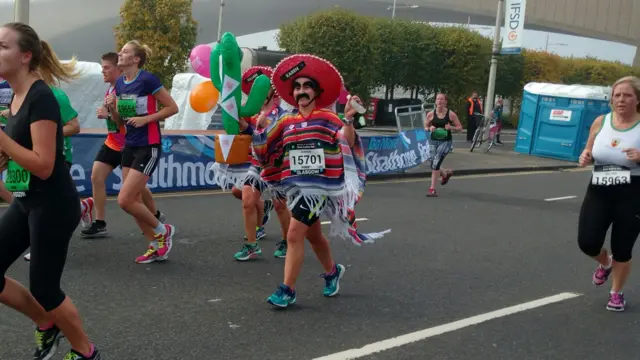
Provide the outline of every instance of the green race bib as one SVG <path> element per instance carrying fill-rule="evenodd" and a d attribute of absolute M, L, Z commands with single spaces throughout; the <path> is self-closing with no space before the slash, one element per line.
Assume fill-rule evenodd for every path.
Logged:
<path fill-rule="evenodd" d="M 106 123 L 107 127 L 109 133 L 118 133 L 118 129 L 119 131 L 117 124 L 112 120 L 110 116 L 106 119 Z"/>
<path fill-rule="evenodd" d="M 5 117 L 0 115 L 0 126 L 1 124 L 3 126 L 7 124 L 8 119 Z M 4 106 L 0 106 L 0 112 L 1 112 L 8 109 L 8 107 Z"/>
<path fill-rule="evenodd" d="M 23 192 L 29 190 L 31 176 L 30 172 L 29 172 L 12 160 L 8 160 L 7 175 L 5 181 L 6 188 L 11 192 Z"/>
<path fill-rule="evenodd" d="M 121 118 L 126 119 L 134 117 L 137 115 L 136 110 L 137 105 L 137 101 L 135 96 L 126 96 L 122 95 L 121 98 L 117 100 L 117 105 L 118 113 L 120 114 Z"/>

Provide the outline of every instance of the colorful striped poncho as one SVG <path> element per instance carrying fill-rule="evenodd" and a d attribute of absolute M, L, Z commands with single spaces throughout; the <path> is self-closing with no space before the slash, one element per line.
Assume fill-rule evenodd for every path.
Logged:
<path fill-rule="evenodd" d="M 241 188 L 247 180 L 254 188 L 258 187 L 258 183 L 262 181 L 260 174 L 261 171 L 259 163 L 255 156 L 255 153 L 252 149 L 252 154 L 249 155 L 246 163 L 242 164 L 234 165 L 214 163 L 211 168 L 214 173 L 214 182 L 224 190 L 228 190 L 232 187 Z M 241 133 L 245 135 L 252 135 L 257 127 L 258 114 L 250 118 L 243 119 L 250 125 Z M 266 117 L 269 123 L 274 123 L 284 111 L 279 105 L 275 105 Z"/>
<path fill-rule="evenodd" d="M 258 160 L 268 171 L 263 171 L 263 178 L 268 185 L 285 194 L 288 200 L 288 207 L 292 208 L 298 201 L 304 201 L 309 208 L 316 208 L 321 201 L 326 200 L 327 205 L 322 213 L 332 221 L 331 235 L 336 235 L 349 239 L 353 239 L 349 232 L 351 225 L 348 219 L 349 210 L 354 208 L 359 196 L 363 190 L 366 178 L 364 168 L 363 153 L 361 147 L 356 152 L 360 158 L 356 160 L 346 140 L 340 131 L 344 124 L 334 112 L 326 110 L 314 110 L 306 119 L 295 110 L 285 114 L 266 131 L 254 133 L 254 151 Z M 311 151 L 317 156 L 319 150 L 324 157 L 324 166 L 318 169 L 315 162 L 312 169 L 300 168 L 300 161 L 309 160 L 310 155 L 298 155 L 302 151 Z"/>

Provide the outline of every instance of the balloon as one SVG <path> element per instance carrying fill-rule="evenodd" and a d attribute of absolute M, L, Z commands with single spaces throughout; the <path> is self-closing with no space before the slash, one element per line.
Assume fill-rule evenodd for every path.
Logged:
<path fill-rule="evenodd" d="M 255 80 L 245 105 L 241 104 L 241 65 L 243 54 L 239 46 L 235 37 L 232 33 L 226 32 L 210 53 L 210 76 L 212 84 L 222 93 L 221 105 L 222 117 L 222 122 L 226 133 L 230 135 L 235 135 L 239 134 L 239 117 L 250 117 L 258 113 L 266 100 L 271 84 L 270 80 L 267 76 L 263 75 L 258 76 Z"/>
<path fill-rule="evenodd" d="M 190 92 L 189 99 L 191 108 L 195 111 L 199 113 L 205 113 L 211 111 L 215 107 L 217 103 L 219 98 L 219 94 L 218 90 L 214 87 L 212 81 L 205 81 L 195 86 Z"/>
<path fill-rule="evenodd" d="M 209 66 L 211 50 L 210 46 L 206 44 L 202 44 L 194 47 L 190 54 L 190 61 L 191 65 L 196 73 L 206 78 L 210 78 L 210 70 Z"/>

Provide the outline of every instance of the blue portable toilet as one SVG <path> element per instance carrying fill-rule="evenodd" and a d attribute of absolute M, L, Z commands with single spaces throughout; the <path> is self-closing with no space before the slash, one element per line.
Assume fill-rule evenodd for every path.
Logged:
<path fill-rule="evenodd" d="M 566 85 L 534 82 L 525 85 L 518 126 L 515 148 L 516 152 L 530 155 L 572 161 L 577 161 L 587 141 L 591 124 L 600 115 L 608 113 L 610 109 L 609 102 L 611 91 L 610 87 L 575 85 Z"/>

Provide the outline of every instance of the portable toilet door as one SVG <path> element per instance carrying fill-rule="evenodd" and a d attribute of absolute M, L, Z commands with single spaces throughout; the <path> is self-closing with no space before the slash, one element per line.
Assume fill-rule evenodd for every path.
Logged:
<path fill-rule="evenodd" d="M 531 154 L 544 157 L 572 161 L 577 161 L 582 144 L 582 134 L 586 119 L 587 101 L 592 100 L 606 101 L 609 97 L 609 88 L 602 87 L 574 85 L 540 84 L 528 84 L 528 91 L 539 95 L 538 107 L 531 149 Z"/>
<path fill-rule="evenodd" d="M 530 155 L 531 151 L 538 108 L 538 103 L 539 97 L 537 94 L 527 91 L 525 86 L 523 94 L 516 138 L 514 151 L 520 153 Z"/>

